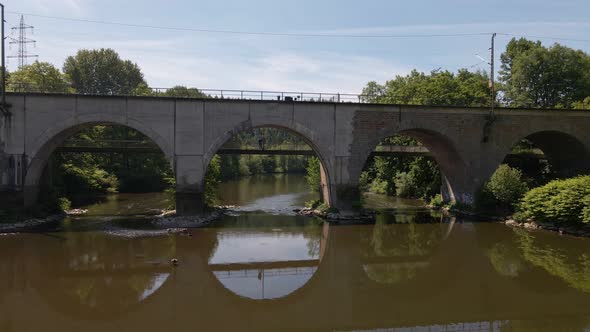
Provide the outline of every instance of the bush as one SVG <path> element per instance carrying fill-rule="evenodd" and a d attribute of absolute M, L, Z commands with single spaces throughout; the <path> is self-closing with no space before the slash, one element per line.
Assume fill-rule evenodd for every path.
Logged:
<path fill-rule="evenodd" d="M 374 193 L 381 194 L 387 194 L 388 192 L 387 190 L 389 185 L 387 181 L 378 179 L 375 179 L 371 184 L 369 190 Z"/>
<path fill-rule="evenodd" d="M 407 198 L 414 196 L 414 189 L 415 187 L 414 182 L 414 178 L 410 174 L 405 172 L 401 172 L 396 175 L 395 182 L 396 194 L 398 197 Z"/>
<path fill-rule="evenodd" d="M 436 195 L 432 197 L 429 203 L 430 206 L 436 208 L 441 208 L 444 206 L 444 202 L 443 198 L 441 194 L 436 194 Z"/>
<path fill-rule="evenodd" d="M 305 203 L 305 206 L 312 209 L 316 209 L 321 203 L 322 205 L 322 201 L 318 199 L 319 200 L 312 200 Z"/>
<path fill-rule="evenodd" d="M 58 205 L 60 210 L 65 212 L 66 211 L 71 209 L 71 201 L 68 199 L 64 197 L 60 197 L 59 199 L 58 197 Z"/>
<path fill-rule="evenodd" d="M 319 158 L 315 157 L 308 158 L 306 170 L 307 170 L 306 180 L 308 184 L 311 191 L 314 192 L 321 192 L 321 171 L 320 162 Z"/>
<path fill-rule="evenodd" d="M 63 174 L 62 179 L 64 188 L 68 190 L 67 194 L 78 193 L 112 193 L 117 191 L 119 185 L 117 177 L 114 175 L 109 173 L 102 169 L 94 167 L 84 168 L 79 167 L 72 164 L 63 164 L 62 169 Z"/>
<path fill-rule="evenodd" d="M 518 207 L 521 217 L 519 218 L 530 219 L 541 222 L 554 222 L 558 223 L 571 222 L 590 222 L 590 176 L 583 176 L 574 178 L 562 180 L 554 180 L 543 186 L 533 189 L 524 195 Z"/>
<path fill-rule="evenodd" d="M 217 189 L 221 181 L 221 159 L 219 155 L 215 155 L 212 159 L 207 169 L 205 177 L 205 186 L 204 195 L 205 203 L 209 206 L 214 206 L 217 202 Z"/>
<path fill-rule="evenodd" d="M 365 192 L 370 190 L 370 176 L 369 172 L 365 171 L 363 171 L 360 176 L 359 181 L 359 189 L 361 192 Z"/>
<path fill-rule="evenodd" d="M 586 196 L 583 200 L 583 202 L 582 202 L 584 206 L 580 215 L 580 218 L 582 222 L 586 223 L 590 223 L 590 196 Z"/>
<path fill-rule="evenodd" d="M 527 184 L 522 178 L 522 174 L 520 170 L 511 167 L 505 164 L 499 166 L 485 186 L 485 191 L 489 192 L 497 201 L 505 205 L 510 206 L 518 202 L 519 199 L 527 192 L 528 188 Z"/>

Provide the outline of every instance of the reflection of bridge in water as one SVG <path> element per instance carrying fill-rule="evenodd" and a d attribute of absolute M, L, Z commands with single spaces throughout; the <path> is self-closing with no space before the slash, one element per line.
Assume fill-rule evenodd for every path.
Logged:
<path fill-rule="evenodd" d="M 421 255 L 378 256 L 366 251 L 366 242 L 373 238 L 379 226 L 332 227 L 323 229 L 320 259 L 298 261 L 209 264 L 209 259 L 200 248 L 206 243 L 200 236 L 200 230 L 195 230 L 192 237 L 177 237 L 173 243 L 175 254 L 181 263 L 178 267 L 141 265 L 127 275 L 130 281 L 134 275 L 143 273 L 149 275 L 168 272 L 171 277 L 147 298 L 129 308 L 116 308 L 122 312 L 114 318 L 106 318 L 87 328 L 80 319 L 80 312 L 88 311 L 89 315 L 100 308 L 84 302 L 81 297 L 69 297 L 66 291 L 46 292 L 49 284 L 59 289 L 68 285 L 59 283 L 66 276 L 80 274 L 93 280 L 115 272 L 124 278 L 124 270 L 99 269 L 74 271 L 70 268 L 35 264 L 14 254 L 14 267 L 25 272 L 22 280 L 2 279 L 22 286 L 7 288 L 6 282 L 0 286 L 0 312 L 7 313 L 10 321 L 0 317 L 0 321 L 20 331 L 35 330 L 40 321 L 46 326 L 59 326 L 62 331 L 76 330 L 83 326 L 85 331 L 123 330 L 140 329 L 144 331 L 186 331 L 198 328 L 205 330 L 240 330 L 246 327 L 264 330 L 307 329 L 333 331 L 362 331 L 389 327 L 393 331 L 409 331 L 406 327 L 416 326 L 427 327 L 434 331 L 490 330 L 497 331 L 510 320 L 523 320 L 537 318 L 550 310 L 552 315 L 590 315 L 590 297 L 556 280 L 548 278 L 546 288 L 541 292 L 516 279 L 501 276 L 494 269 L 477 239 L 478 229 L 487 225 L 456 224 L 445 242 L 441 236 L 432 249 Z M 306 284 L 287 296 L 270 300 L 254 300 L 238 296 L 223 286 L 219 276 L 226 272 L 270 270 L 309 269 L 316 265 L 317 269 Z M 372 281 L 364 270 L 366 264 L 419 264 L 422 268 L 411 278 L 387 285 Z M 10 273 L 8 262 L 2 261 L 0 273 Z M 23 243 L 23 254 L 36 252 L 39 248 L 26 248 Z M 436 234 L 445 234 L 446 224 Z M 64 312 L 63 307 L 74 308 L 72 312 Z M 114 291 L 105 286 L 100 292 Z M 133 258 L 134 252 L 122 253 Z"/>

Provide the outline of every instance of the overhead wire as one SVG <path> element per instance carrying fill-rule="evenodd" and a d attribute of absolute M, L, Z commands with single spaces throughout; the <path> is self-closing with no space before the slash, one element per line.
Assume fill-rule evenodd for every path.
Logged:
<path fill-rule="evenodd" d="M 37 14 L 14 11 L 6 11 L 6 13 L 58 20 L 106 25 L 110 25 L 152 29 L 182 31 L 205 33 L 248 35 L 290 37 L 303 37 L 326 38 L 426 38 L 449 37 L 460 37 L 471 36 L 492 35 L 494 32 L 478 32 L 427 34 L 341 34 L 319 33 L 301 33 L 279 32 L 249 31 L 234 30 L 212 29 L 185 27 L 164 26 L 129 23 L 110 21 L 85 19 Z M 567 37 L 520 34 L 515 33 L 499 32 L 498 35 L 513 37 L 519 37 L 556 40 L 561 41 L 584 42 L 590 42 L 590 39 L 571 38 Z"/>
<path fill-rule="evenodd" d="M 248 31 L 232 30 L 210 29 L 183 27 L 164 26 L 140 24 L 118 22 L 112 21 L 96 20 L 73 18 L 26 13 L 13 11 L 7 11 L 5 13 L 58 20 L 106 25 L 111 25 L 131 27 L 164 30 L 184 31 L 204 33 L 230 34 L 245 35 L 271 36 L 290 37 L 307 37 L 330 38 L 426 38 L 449 37 L 455 37 L 491 35 L 491 32 L 478 32 L 460 33 L 438 34 L 340 34 L 300 33 L 278 32 Z"/>

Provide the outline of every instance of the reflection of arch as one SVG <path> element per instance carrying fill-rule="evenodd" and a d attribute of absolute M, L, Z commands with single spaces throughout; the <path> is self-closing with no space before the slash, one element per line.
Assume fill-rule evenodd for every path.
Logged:
<path fill-rule="evenodd" d="M 369 150 L 365 152 L 364 161 L 368 160 L 370 154 L 377 146 L 380 142 L 389 137 L 400 135 L 408 136 L 416 139 L 427 148 L 440 168 L 445 180 L 443 184 L 445 192 L 450 200 L 458 200 L 464 202 L 470 202 L 473 198 L 464 196 L 469 194 L 469 190 L 465 190 L 465 184 L 468 174 L 466 165 L 463 159 L 457 150 L 453 141 L 447 136 L 439 132 L 430 129 L 414 128 L 399 130 L 392 128 L 384 128 L 369 142 L 368 146 Z"/>
<path fill-rule="evenodd" d="M 331 155 L 312 139 L 314 136 L 312 131 L 303 125 L 296 123 L 292 126 L 288 126 L 272 124 L 266 124 L 253 126 L 251 121 L 244 121 L 225 133 L 214 139 L 208 150 L 204 153 L 204 164 L 207 168 L 212 159 L 219 149 L 234 136 L 242 132 L 245 132 L 257 128 L 272 128 L 284 130 L 300 138 L 311 147 L 320 161 L 320 171 L 322 179 L 322 195 L 325 202 L 332 206 L 334 194 L 330 192 L 331 175 L 332 176 L 330 160 L 325 157 Z"/>
<path fill-rule="evenodd" d="M 266 305 L 281 302 L 290 302 L 299 297 L 304 296 L 309 293 L 308 291 L 319 277 L 321 266 L 328 248 L 329 231 L 330 229 L 329 224 L 324 223 L 322 227 L 318 227 L 320 244 L 317 261 L 309 278 L 296 288 L 281 296 L 258 299 L 240 293 L 236 290 L 227 285 L 220 279 L 220 275 L 216 274 L 213 267 L 217 268 L 221 265 L 225 265 L 231 268 L 239 268 L 239 273 L 248 270 L 253 271 L 262 266 L 262 272 L 265 267 L 271 269 L 292 263 L 296 264 L 299 262 L 305 264 L 301 267 L 305 269 L 310 262 L 304 261 L 296 261 L 260 262 L 261 264 L 250 262 L 246 263 L 212 264 L 207 261 L 207 270 L 209 275 L 209 279 L 218 287 L 214 287 L 222 291 L 218 294 L 225 294 L 231 301 L 246 301 L 253 304 Z M 262 276 L 258 275 L 259 281 Z M 265 282 L 262 278 L 261 282 Z M 215 241 L 216 245 L 219 242 Z"/>
<path fill-rule="evenodd" d="M 522 139 L 526 139 L 530 141 L 537 147 L 542 150 L 546 157 L 554 168 L 558 176 L 563 177 L 569 177 L 581 174 L 586 173 L 590 170 L 590 152 L 586 146 L 578 139 L 572 135 L 561 131 L 548 130 L 531 133 L 519 139 L 506 148 L 503 154 L 504 158 L 510 153 L 513 147 L 519 143 Z"/>
<path fill-rule="evenodd" d="M 113 320 L 139 310 L 151 302 L 157 304 L 167 297 L 174 289 L 175 275 L 174 268 L 168 264 L 169 258 L 176 256 L 176 237 L 154 237 L 130 241 L 124 238 L 113 237 L 106 234 L 81 232 L 64 235 L 62 242 L 49 237 L 43 241 L 33 241 L 34 252 L 42 252 L 46 254 L 38 259 L 38 275 L 32 278 L 32 286 L 47 306 L 65 316 L 72 316 L 77 319 L 82 318 L 88 320 Z"/>
<path fill-rule="evenodd" d="M 73 120 L 65 121 L 56 126 L 52 126 L 42 133 L 32 142 L 32 146 L 28 149 L 31 154 L 25 178 L 25 190 L 26 204 L 32 204 L 36 202 L 38 186 L 44 169 L 51 155 L 65 140 L 83 129 L 97 125 L 112 125 L 128 127 L 142 133 L 157 145 L 171 163 L 171 167 L 174 171 L 173 163 L 174 149 L 167 141 L 150 128 L 137 121 L 122 122 L 114 121 L 103 121 L 99 119 L 94 119 L 82 122 Z"/>

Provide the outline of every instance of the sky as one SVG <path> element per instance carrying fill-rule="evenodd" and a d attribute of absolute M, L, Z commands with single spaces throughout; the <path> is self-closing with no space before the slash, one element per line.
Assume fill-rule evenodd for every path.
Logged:
<path fill-rule="evenodd" d="M 25 13 L 25 23 L 35 27 L 28 37 L 37 41 L 35 47 L 29 46 L 29 53 L 39 55 L 38 60 L 52 63 L 61 69 L 65 59 L 80 49 L 111 48 L 141 67 L 149 86 L 163 88 L 180 85 L 205 89 L 223 89 L 342 93 L 359 93 L 369 80 L 381 83 L 398 75 L 406 75 L 413 69 L 428 72 L 441 68 L 453 71 L 463 68 L 474 70 L 489 70 L 489 65 L 478 57 L 489 58 L 491 33 L 496 31 L 496 62 L 512 36 L 525 36 L 550 45 L 556 42 L 590 53 L 590 16 L 590 0 L 416 0 L 408 1 L 386 0 L 301 0 L 295 1 L 259 0 L 185 0 L 179 1 L 101 0 L 4 0 L 8 28 L 19 24 L 20 13 Z M 98 21 L 181 29 L 165 29 L 74 21 L 56 18 Z M 267 35 L 205 32 L 201 30 L 267 33 Z M 17 69 L 17 61 L 11 58 L 7 66 L 10 71 Z M 7 55 L 16 55 L 16 45 L 7 46 Z"/>

